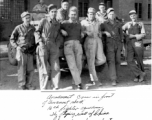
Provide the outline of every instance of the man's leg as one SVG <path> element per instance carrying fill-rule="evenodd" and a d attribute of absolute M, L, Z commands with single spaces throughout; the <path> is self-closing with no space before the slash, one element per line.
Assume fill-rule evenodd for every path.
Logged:
<path fill-rule="evenodd" d="M 75 50 L 74 48 L 75 52 L 74 51 L 75 54 L 76 64 L 80 74 L 81 76 L 82 68 L 82 56 L 83 54 L 82 47 L 79 41 L 74 41 L 74 46 Z"/>
<path fill-rule="evenodd" d="M 82 84 L 81 83 L 80 73 L 78 68 L 76 64 L 76 61 L 75 56 L 73 51 L 74 41 L 72 40 L 70 41 L 65 42 L 64 47 L 64 52 L 67 62 L 69 68 L 72 75 L 73 79 L 74 80 L 76 85 Z"/>
<path fill-rule="evenodd" d="M 25 87 L 26 83 L 26 67 L 27 59 L 27 55 L 23 53 L 20 53 L 20 61 L 18 61 L 18 80 L 19 88 L 25 90 L 26 89 L 26 85 Z"/>
<path fill-rule="evenodd" d="M 139 80 L 135 78 L 138 78 L 141 72 L 140 68 L 138 68 L 138 66 L 136 64 L 134 59 L 135 55 L 133 46 L 131 42 L 129 42 L 127 46 L 127 60 L 128 66 L 135 76 L 135 77 L 134 81 L 138 81 Z"/>
<path fill-rule="evenodd" d="M 121 43 L 118 47 L 117 51 L 116 52 L 116 75 L 117 77 L 116 82 L 118 82 L 119 74 L 120 67 L 121 61 L 121 48 L 122 50 Z"/>
<path fill-rule="evenodd" d="M 112 85 L 116 85 L 117 76 L 116 75 L 116 66 L 115 59 L 116 55 L 115 54 L 114 45 L 109 44 L 107 47 L 107 60 L 109 72 L 110 78 L 112 82 Z"/>
<path fill-rule="evenodd" d="M 47 49 L 46 48 L 42 48 L 38 46 L 37 49 L 37 66 L 39 74 L 39 81 L 41 91 L 42 90 L 47 89 L 46 86 L 47 88 L 48 79 L 49 77 L 47 69 L 47 62 L 48 58 Z"/>
<path fill-rule="evenodd" d="M 27 68 L 26 81 L 26 87 L 31 90 L 37 89 L 33 86 L 32 85 L 33 78 L 34 72 L 34 66 L 33 62 L 34 58 L 33 60 L 33 55 L 27 54 Z"/>
<path fill-rule="evenodd" d="M 58 89 L 59 87 L 60 74 L 60 70 L 59 57 L 59 49 L 57 45 L 56 47 L 55 43 L 52 47 L 51 45 L 52 48 L 50 50 L 49 62 L 51 67 L 51 78 L 55 89 Z"/>

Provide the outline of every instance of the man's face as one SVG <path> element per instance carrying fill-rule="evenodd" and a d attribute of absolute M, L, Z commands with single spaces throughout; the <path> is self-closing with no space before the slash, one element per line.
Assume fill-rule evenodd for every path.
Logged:
<path fill-rule="evenodd" d="M 99 10 L 102 12 L 106 11 L 105 10 L 105 6 L 103 5 L 99 5 Z"/>
<path fill-rule="evenodd" d="M 108 17 L 108 19 L 113 20 L 115 19 L 115 14 L 113 10 L 112 12 L 111 12 L 107 15 Z"/>
<path fill-rule="evenodd" d="M 132 21 L 136 21 L 137 19 L 137 15 L 136 14 L 132 14 L 131 13 L 130 18 Z"/>
<path fill-rule="evenodd" d="M 44 2 L 44 0 L 39 0 L 39 1 L 42 5 Z"/>
<path fill-rule="evenodd" d="M 70 11 L 69 16 L 70 19 L 74 21 L 75 20 L 77 19 L 77 12 L 75 11 Z"/>
<path fill-rule="evenodd" d="M 31 21 L 31 19 L 30 15 L 26 15 L 26 16 L 22 18 L 24 24 L 29 25 Z"/>
<path fill-rule="evenodd" d="M 64 2 L 62 3 L 62 7 L 64 10 L 68 10 L 69 4 L 68 2 Z"/>
<path fill-rule="evenodd" d="M 52 19 L 56 18 L 57 10 L 57 8 L 54 8 L 50 10 L 49 13 L 50 18 Z"/>
<path fill-rule="evenodd" d="M 95 19 L 95 13 L 91 12 L 90 12 L 86 15 L 88 15 L 88 19 L 91 21 Z"/>

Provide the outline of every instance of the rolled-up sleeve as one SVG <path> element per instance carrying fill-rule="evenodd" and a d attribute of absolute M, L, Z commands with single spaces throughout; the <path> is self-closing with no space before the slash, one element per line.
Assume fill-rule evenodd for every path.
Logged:
<path fill-rule="evenodd" d="M 16 42 L 17 42 L 19 34 L 18 31 L 18 27 L 16 27 L 13 31 L 10 38 L 10 42 L 12 46 L 16 48 L 18 46 Z"/>

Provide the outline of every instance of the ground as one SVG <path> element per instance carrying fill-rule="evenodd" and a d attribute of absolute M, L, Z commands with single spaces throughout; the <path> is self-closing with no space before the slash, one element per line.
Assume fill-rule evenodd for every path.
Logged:
<path fill-rule="evenodd" d="M 17 67 L 15 66 L 10 65 L 7 58 L 3 58 L 5 59 L 0 59 L 0 90 L 18 90 L 17 75 Z M 133 82 L 133 76 L 131 72 L 126 65 L 122 65 L 119 72 L 120 75 L 119 80 L 120 81 L 118 85 L 117 83 L 117 87 L 125 87 L 141 85 L 150 85 L 151 83 L 151 59 L 148 59 L 144 61 L 145 66 L 145 70 L 147 74 L 146 79 L 146 80 L 140 83 Z M 111 81 L 108 78 L 108 76 L 107 65 L 102 71 L 98 72 L 98 75 L 99 79 L 103 84 L 103 86 L 99 88 L 95 87 L 91 88 L 93 89 L 113 88 L 115 88 L 111 85 Z M 71 87 L 72 79 L 71 74 L 68 72 L 62 72 L 61 77 L 61 78 L 59 86 L 61 90 L 71 90 L 72 86 Z M 82 73 L 82 83 L 85 84 L 88 82 L 89 78 L 89 74 L 87 69 L 84 69 Z M 38 72 L 35 72 L 33 80 L 34 87 L 35 85 L 38 91 L 40 89 L 39 87 Z"/>

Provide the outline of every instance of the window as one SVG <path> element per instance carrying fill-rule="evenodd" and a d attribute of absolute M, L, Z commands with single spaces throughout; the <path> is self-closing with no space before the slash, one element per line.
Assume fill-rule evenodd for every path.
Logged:
<path fill-rule="evenodd" d="M 135 9 L 137 13 L 139 18 L 142 18 L 142 3 L 135 3 Z"/>
<path fill-rule="evenodd" d="M 87 12 L 89 5 L 88 1 L 86 0 L 87 1 L 83 0 L 85 1 L 82 0 L 80 1 L 79 2 L 78 7 L 79 13 L 79 17 L 86 17 L 87 16 Z"/>
<path fill-rule="evenodd" d="M 20 15 L 26 8 L 27 10 L 27 4 L 25 7 L 25 4 L 27 0 L 0 0 L 0 18 L 3 20 L 13 20 L 18 21 L 16 20 L 21 20 Z"/>
<path fill-rule="evenodd" d="M 10 19 L 11 13 L 11 0 L 0 0 L 0 18 L 5 20 Z"/>
<path fill-rule="evenodd" d="M 151 4 L 148 4 L 148 19 L 151 19 Z"/>

